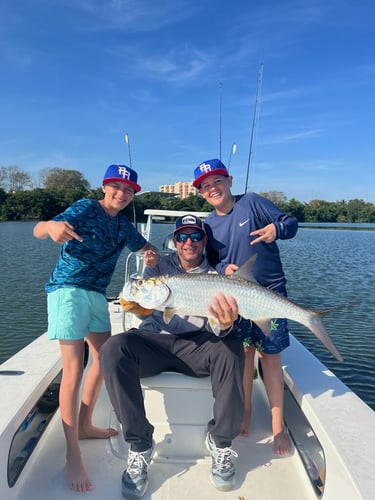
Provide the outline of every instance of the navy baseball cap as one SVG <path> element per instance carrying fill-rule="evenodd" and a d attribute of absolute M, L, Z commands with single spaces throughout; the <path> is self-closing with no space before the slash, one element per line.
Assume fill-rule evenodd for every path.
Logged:
<path fill-rule="evenodd" d="M 201 219 L 198 217 L 191 214 L 187 214 L 185 215 L 177 218 L 175 222 L 175 225 L 174 234 L 179 231 L 185 228 L 195 228 L 205 233 L 204 225 Z"/>
<path fill-rule="evenodd" d="M 129 185 L 137 192 L 141 191 L 141 186 L 137 182 L 138 177 L 136 172 L 131 168 L 127 166 L 123 165 L 110 165 L 107 169 L 104 176 L 102 184 L 104 185 L 110 182 L 116 181 L 120 181 L 125 183 Z"/>
<path fill-rule="evenodd" d="M 229 173 L 227 169 L 223 163 L 218 159 L 211 159 L 213 160 L 208 160 L 202 163 L 195 168 L 194 173 L 195 180 L 193 182 L 193 186 L 199 190 L 202 182 L 205 178 L 211 175 L 220 175 L 228 177 Z"/>

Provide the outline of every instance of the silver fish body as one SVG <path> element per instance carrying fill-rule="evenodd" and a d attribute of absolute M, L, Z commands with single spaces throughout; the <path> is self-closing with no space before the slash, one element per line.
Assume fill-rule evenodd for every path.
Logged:
<path fill-rule="evenodd" d="M 135 301 L 145 308 L 163 310 L 165 322 L 168 322 L 173 314 L 202 316 L 209 317 L 208 306 L 212 304 L 213 297 L 220 293 L 233 296 L 238 304 L 239 313 L 243 318 L 250 319 L 260 327 L 264 333 L 270 334 L 270 324 L 272 318 L 284 318 L 301 323 L 313 332 L 316 336 L 339 361 L 344 361 L 325 329 L 322 318 L 329 310 L 318 310 L 306 308 L 296 304 L 285 297 L 262 286 L 255 282 L 234 276 L 227 276 L 216 274 L 185 274 L 160 276 L 153 278 L 136 280 L 125 285 L 122 296 L 127 300 Z M 211 324 L 215 323 L 212 317 Z"/>

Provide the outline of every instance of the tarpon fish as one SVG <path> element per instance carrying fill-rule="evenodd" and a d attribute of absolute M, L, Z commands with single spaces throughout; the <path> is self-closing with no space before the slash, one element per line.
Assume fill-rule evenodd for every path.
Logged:
<path fill-rule="evenodd" d="M 145 308 L 164 311 L 163 315 L 164 321 L 168 324 L 173 314 L 202 316 L 207 317 L 214 332 L 218 334 L 220 330 L 220 323 L 209 314 L 208 306 L 212 304 L 212 299 L 220 292 L 227 296 L 232 295 L 237 302 L 239 313 L 243 318 L 252 320 L 266 335 L 271 335 L 271 319 L 276 318 L 284 318 L 301 323 L 312 331 L 337 360 L 344 361 L 325 329 L 322 319 L 324 315 L 333 309 L 312 309 L 303 307 L 293 302 L 287 298 L 260 285 L 252 279 L 252 269 L 254 258 L 251 258 L 232 275 L 228 276 L 210 273 L 168 275 L 164 275 L 147 279 L 137 279 L 125 284 L 122 293 L 124 299 L 136 302 Z"/>

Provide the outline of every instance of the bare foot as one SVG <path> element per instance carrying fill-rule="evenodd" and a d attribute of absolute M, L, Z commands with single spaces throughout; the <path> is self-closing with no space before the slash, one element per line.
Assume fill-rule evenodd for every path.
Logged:
<path fill-rule="evenodd" d="M 101 428 L 93 426 L 88 427 L 90 428 L 80 428 L 79 433 L 79 439 L 106 439 L 112 436 L 114 436 L 118 434 L 118 430 L 111 428 Z"/>
<path fill-rule="evenodd" d="M 292 445 L 288 433 L 284 430 L 279 433 L 273 436 L 273 449 L 274 453 L 280 455 L 284 456 L 289 454 L 291 450 Z"/>
<path fill-rule="evenodd" d="M 71 490 L 78 492 L 88 492 L 93 491 L 94 487 L 87 473 L 81 457 L 80 453 L 76 454 L 67 454 L 67 459 L 65 469 L 66 478 L 68 486 Z"/>
<path fill-rule="evenodd" d="M 245 412 L 243 419 L 241 423 L 240 432 L 240 436 L 244 437 L 248 437 L 249 436 L 249 432 L 251 416 L 250 411 L 249 413 Z"/>

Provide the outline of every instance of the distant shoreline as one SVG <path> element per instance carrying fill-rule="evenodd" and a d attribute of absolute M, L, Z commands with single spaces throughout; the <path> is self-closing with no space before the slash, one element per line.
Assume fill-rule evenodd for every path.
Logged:
<path fill-rule="evenodd" d="M 344 223 L 337 222 L 339 223 L 335 223 L 323 222 L 325 223 L 317 222 L 300 222 L 299 225 L 300 228 L 319 229 L 335 229 L 340 230 L 338 229 L 359 230 L 368 230 L 372 231 L 375 230 L 375 223 Z"/>

